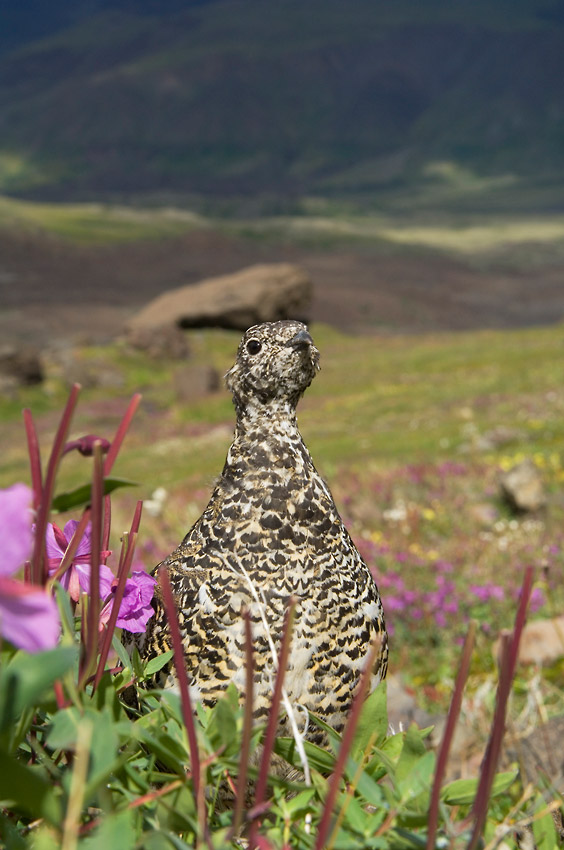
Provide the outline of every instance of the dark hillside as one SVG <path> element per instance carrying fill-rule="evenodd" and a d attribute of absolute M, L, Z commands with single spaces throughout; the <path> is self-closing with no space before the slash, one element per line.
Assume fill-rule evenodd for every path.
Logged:
<path fill-rule="evenodd" d="M 49 21 L 37 11 L 33 26 L 14 2 L 4 4 L 2 32 L 11 32 L 0 59 L 0 191 L 38 197 L 62 198 L 146 194 L 174 197 L 272 194 L 289 198 L 310 193 L 367 195 L 381 188 L 401 187 L 430 179 L 428 170 L 435 162 L 451 161 L 479 174 L 513 174 L 535 179 L 554 174 L 564 166 L 564 19 L 561 0 L 499 0 L 494 3 L 441 0 L 389 4 L 375 0 L 279 0 L 274 4 L 246 0 L 182 3 L 85 2 L 52 4 Z"/>

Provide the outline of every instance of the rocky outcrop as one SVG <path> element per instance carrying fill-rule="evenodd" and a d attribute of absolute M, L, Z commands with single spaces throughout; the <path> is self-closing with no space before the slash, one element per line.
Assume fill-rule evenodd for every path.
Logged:
<path fill-rule="evenodd" d="M 520 641 L 518 658 L 519 662 L 526 664 L 546 665 L 551 664 L 564 656 L 564 616 L 559 616 L 551 619 L 535 620 L 526 624 Z"/>
<path fill-rule="evenodd" d="M 127 335 L 127 342 L 131 347 L 143 351 L 153 359 L 164 359 L 183 360 L 187 359 L 190 353 L 189 344 L 185 334 L 178 325 L 171 323 L 156 327 L 141 326 L 130 329 Z"/>
<path fill-rule="evenodd" d="M 511 508 L 519 512 L 535 512 L 546 505 L 546 496 L 541 476 L 533 461 L 527 458 L 504 473 L 500 480 L 501 493 Z"/>
<path fill-rule="evenodd" d="M 312 295 L 312 283 L 307 273 L 300 268 L 290 264 L 265 264 L 246 268 L 236 273 L 208 279 L 196 284 L 181 287 L 164 293 L 152 301 L 131 319 L 127 326 L 129 334 L 138 333 L 142 330 L 152 329 L 156 330 L 172 324 L 183 328 L 198 327 L 218 327 L 242 330 L 261 322 L 292 318 L 304 321 L 309 320 Z"/>
<path fill-rule="evenodd" d="M 0 390 L 8 390 L 20 386 L 28 386 L 40 383 L 44 380 L 44 370 L 39 352 L 32 347 L 7 344 L 0 347 Z"/>

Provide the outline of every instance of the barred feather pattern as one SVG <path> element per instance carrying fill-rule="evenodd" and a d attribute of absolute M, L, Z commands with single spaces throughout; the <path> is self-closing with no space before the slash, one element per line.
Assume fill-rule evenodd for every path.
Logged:
<path fill-rule="evenodd" d="M 226 382 L 233 395 L 237 418 L 234 439 L 208 505 L 179 546 L 165 560 L 178 611 L 186 665 L 194 697 L 212 706 L 231 681 L 245 698 L 245 643 L 242 611 L 250 610 L 256 670 L 254 698 L 257 718 L 268 714 L 276 667 L 269 638 L 279 647 L 284 617 L 290 596 L 297 600 L 285 688 L 292 703 L 307 708 L 340 732 L 342 728 L 367 654 L 375 637 L 381 635 L 381 647 L 374 664 L 371 686 L 376 687 L 387 671 L 388 645 L 382 605 L 375 581 L 343 524 L 326 483 L 318 473 L 297 427 L 296 405 L 318 370 L 319 354 L 305 325 L 292 320 L 257 325 L 245 332 Z M 155 613 L 145 634 L 134 637 L 142 657 L 148 659 L 168 649 L 170 644 L 162 601 L 157 590 L 154 602 Z M 161 672 L 160 686 L 176 686 L 172 665 Z M 309 738 L 322 737 L 310 726 Z"/>

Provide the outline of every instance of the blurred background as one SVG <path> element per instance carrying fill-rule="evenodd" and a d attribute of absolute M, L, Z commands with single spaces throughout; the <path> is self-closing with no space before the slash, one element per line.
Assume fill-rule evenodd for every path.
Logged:
<path fill-rule="evenodd" d="M 510 625 L 524 563 L 537 566 L 534 606 L 538 616 L 550 623 L 562 610 L 562 495 L 564 255 L 564 1 L 560 0 L 98 0 L 3 0 L 0 10 L 0 396 L 2 486 L 28 477 L 20 411 L 27 404 L 37 417 L 42 443 L 48 445 L 70 383 L 84 386 L 73 434 L 98 433 L 109 438 L 130 394 L 141 389 L 145 398 L 120 461 L 122 474 L 140 483 L 134 494 L 122 496 L 124 518 L 137 497 L 147 498 L 141 554 L 149 567 L 174 546 L 203 508 L 231 437 L 234 413 L 220 378 L 232 361 L 243 320 L 177 316 L 164 333 L 156 321 L 135 338 L 125 329 L 163 293 L 253 266 L 287 264 L 303 283 L 300 316 L 309 320 L 322 355 L 322 371 L 303 401 L 300 421 L 308 444 L 355 537 L 378 578 L 395 640 L 392 657 L 431 702 L 447 693 L 453 655 L 470 616 L 479 616 L 484 640 L 476 671 L 483 678 L 495 669 L 490 646 L 500 627 Z M 64 461 L 60 487 L 77 484 L 89 475 L 87 461 Z M 518 468 L 531 498 L 510 492 L 507 474 Z M 553 683 L 564 679 L 559 651 L 551 657 Z"/>
<path fill-rule="evenodd" d="M 17 0 L 4 0 L 0 13 L 0 283 L 4 307 L 12 309 L 0 328 L 6 336 L 17 334 L 21 322 L 40 335 L 46 314 L 58 333 L 93 327 L 74 306 L 92 305 L 112 335 L 128 311 L 163 290 L 259 261 L 287 259 L 303 264 L 314 280 L 316 301 L 312 318 L 350 329 L 387 331 L 525 325 L 559 320 L 564 311 L 561 269 L 564 262 L 564 3 L 560 0 L 307 0 L 183 0 Z M 5 231 L 17 222 L 26 238 Z M 116 310 L 102 312 L 101 300 Z"/>

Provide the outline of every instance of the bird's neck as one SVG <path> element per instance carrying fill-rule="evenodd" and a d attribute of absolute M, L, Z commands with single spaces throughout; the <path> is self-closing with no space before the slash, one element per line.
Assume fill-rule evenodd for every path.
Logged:
<path fill-rule="evenodd" d="M 308 451 L 304 444 L 298 428 L 295 406 L 280 403 L 274 403 L 248 409 L 244 412 L 238 411 L 234 439 L 228 453 L 224 472 L 228 477 L 235 478 L 248 475 L 251 470 L 272 470 L 279 469 L 283 475 L 305 472 L 313 465 Z"/>
<path fill-rule="evenodd" d="M 270 435 L 293 433 L 299 435 L 296 411 L 296 406 L 286 399 L 271 399 L 266 405 L 254 399 L 242 407 L 237 408 L 237 419 L 235 431 L 235 438 L 250 438 L 259 431 L 264 436 Z"/>

